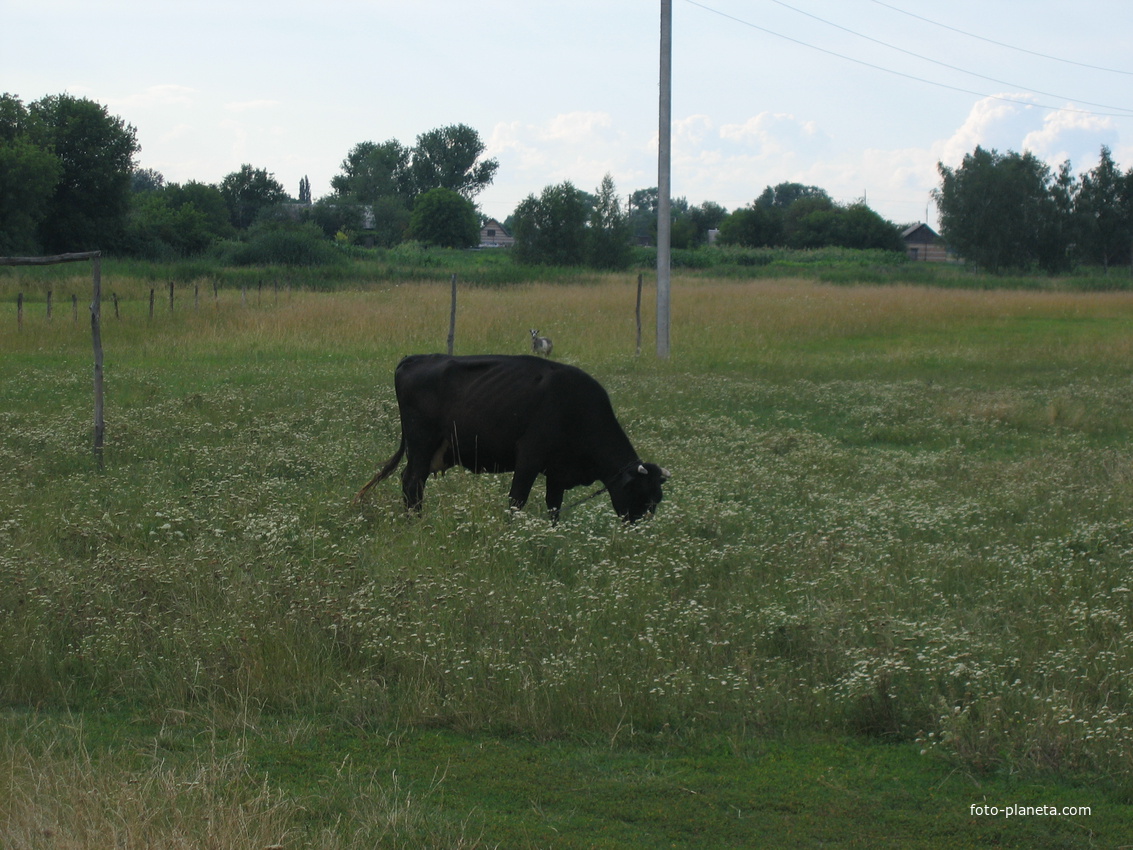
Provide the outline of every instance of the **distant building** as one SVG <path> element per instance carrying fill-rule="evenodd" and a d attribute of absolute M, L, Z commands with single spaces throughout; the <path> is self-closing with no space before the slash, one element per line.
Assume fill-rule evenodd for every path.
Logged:
<path fill-rule="evenodd" d="M 514 246 L 515 240 L 496 219 L 490 219 L 481 227 L 479 248 L 505 248 Z"/>
<path fill-rule="evenodd" d="M 913 261 L 944 262 L 951 259 L 942 238 L 925 223 L 917 223 L 908 226 L 902 231 L 901 235 L 908 258 Z"/>

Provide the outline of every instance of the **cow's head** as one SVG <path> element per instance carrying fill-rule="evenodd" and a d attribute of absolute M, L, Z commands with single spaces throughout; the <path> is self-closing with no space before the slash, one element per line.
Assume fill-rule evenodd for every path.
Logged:
<path fill-rule="evenodd" d="M 623 469 L 608 486 L 614 508 L 624 521 L 633 523 L 647 515 L 652 515 L 656 506 L 663 498 L 662 484 L 669 479 L 670 473 L 659 465 L 638 461 Z"/>

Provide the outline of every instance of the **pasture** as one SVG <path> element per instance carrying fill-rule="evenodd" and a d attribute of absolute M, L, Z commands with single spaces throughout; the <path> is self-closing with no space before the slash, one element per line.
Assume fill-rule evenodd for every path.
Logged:
<path fill-rule="evenodd" d="M 399 442 L 391 371 L 402 354 L 443 350 L 448 327 L 447 284 L 386 284 L 336 292 L 208 290 L 148 315 L 148 282 L 104 275 L 103 291 L 121 294 L 121 319 L 103 305 L 107 441 L 101 469 L 91 456 L 89 273 L 51 277 L 59 309 L 49 322 L 31 297 L 17 331 L 14 291 L 43 292 L 34 269 L 0 279 L 0 838 L 9 847 L 190 846 L 374 847 L 871 846 L 1117 846 L 1133 815 L 1133 294 L 828 285 L 800 280 L 674 279 L 672 359 L 655 359 L 649 302 L 642 357 L 634 357 L 634 281 L 616 275 L 586 283 L 461 289 L 455 352 L 529 352 L 531 327 L 554 339 L 554 358 L 583 367 L 602 382 L 639 454 L 673 471 L 655 519 L 623 528 L 603 495 L 546 522 L 540 480 L 524 513 L 506 511 L 508 478 L 452 472 L 428 484 L 422 518 L 405 517 L 397 480 L 384 482 L 359 509 L 350 500 Z M 1089 816 L 973 817 L 969 804 L 1090 806 Z"/>

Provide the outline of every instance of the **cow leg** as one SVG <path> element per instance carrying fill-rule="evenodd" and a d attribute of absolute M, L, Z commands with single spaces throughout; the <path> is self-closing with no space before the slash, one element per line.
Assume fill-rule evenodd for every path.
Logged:
<path fill-rule="evenodd" d="M 548 479 L 547 484 L 546 499 L 546 503 L 552 524 L 556 524 L 559 518 L 564 496 L 565 488 L 555 483 Z"/>
<path fill-rule="evenodd" d="M 427 459 L 422 461 L 420 457 L 415 457 L 411 454 L 402 475 L 402 488 L 406 509 L 420 513 L 426 481 L 429 474 L 429 464 Z"/>
<path fill-rule="evenodd" d="M 510 506 L 520 510 L 526 503 L 539 471 L 533 466 L 526 466 L 518 462 L 513 476 L 509 493 Z"/>

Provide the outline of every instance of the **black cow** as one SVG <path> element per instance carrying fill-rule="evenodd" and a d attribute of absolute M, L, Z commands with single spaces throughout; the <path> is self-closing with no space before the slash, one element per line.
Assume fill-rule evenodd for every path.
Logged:
<path fill-rule="evenodd" d="M 596 380 L 578 368 L 529 355 L 454 356 L 431 354 L 405 356 L 396 367 L 394 380 L 402 427 L 400 448 L 355 497 L 359 502 L 370 488 L 393 473 L 406 455 L 408 459 L 401 479 L 407 510 L 420 510 L 427 476 L 458 464 L 474 472 L 514 472 L 509 494 L 511 504 L 518 508 L 525 504 L 538 474 L 546 476 L 546 503 L 553 520 L 557 519 L 565 490 L 601 479 L 619 516 L 631 523 L 654 511 L 670 473 L 655 464 L 642 462 L 618 422 L 606 391 Z"/>

